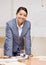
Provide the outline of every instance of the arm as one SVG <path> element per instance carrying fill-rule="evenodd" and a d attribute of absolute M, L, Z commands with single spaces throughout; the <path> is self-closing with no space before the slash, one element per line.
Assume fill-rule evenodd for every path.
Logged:
<path fill-rule="evenodd" d="M 11 28 L 10 28 L 8 23 L 7 22 L 6 31 L 6 39 L 4 45 L 4 55 L 8 56 L 12 56 L 12 50 L 13 42 L 13 38 Z"/>
<path fill-rule="evenodd" d="M 28 55 L 32 54 L 31 53 L 31 41 L 30 30 L 30 25 L 29 27 L 26 34 L 25 43 L 25 53 Z"/>

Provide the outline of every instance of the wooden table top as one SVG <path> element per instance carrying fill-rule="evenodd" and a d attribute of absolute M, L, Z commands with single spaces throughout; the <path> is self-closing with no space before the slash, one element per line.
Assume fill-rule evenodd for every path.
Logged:
<path fill-rule="evenodd" d="M 46 56 L 42 57 L 40 56 L 40 57 L 30 57 L 29 59 L 26 59 L 27 60 L 23 59 L 21 57 L 18 57 L 17 61 L 14 62 L 9 62 L 9 60 L 8 60 L 9 58 L 8 57 L 2 57 L 2 58 L 0 58 L 0 59 L 2 59 L 6 61 L 6 58 L 8 61 L 7 61 L 7 63 L 5 63 L 4 64 L 2 63 L 2 64 L 0 64 L 0 65 L 14 65 L 14 64 L 17 65 L 18 63 L 19 65 L 46 65 Z M 15 60 L 15 58 L 12 57 L 10 60 L 12 59 L 12 60 Z M 1 61 L 0 61 L 1 62 Z M 8 62 L 9 62 L 9 63 Z"/>

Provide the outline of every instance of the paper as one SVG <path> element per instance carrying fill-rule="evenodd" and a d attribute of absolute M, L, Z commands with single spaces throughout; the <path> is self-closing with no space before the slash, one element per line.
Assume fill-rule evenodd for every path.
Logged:
<path fill-rule="evenodd" d="M 17 64 L 21 65 L 25 65 L 25 63 L 19 62 L 18 63 L 18 59 L 22 59 L 19 57 L 12 57 L 9 59 L 0 59 L 0 64 L 9 65 L 19 65 Z"/>

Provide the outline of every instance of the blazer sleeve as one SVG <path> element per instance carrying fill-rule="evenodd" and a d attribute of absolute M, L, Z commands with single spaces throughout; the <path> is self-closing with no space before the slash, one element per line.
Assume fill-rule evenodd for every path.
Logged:
<path fill-rule="evenodd" d="M 25 41 L 25 52 L 28 56 L 29 55 L 31 54 L 31 34 L 30 36 L 31 32 L 30 34 L 31 30 L 30 32 L 31 28 L 31 25 L 30 25 L 27 31 Z"/>
<path fill-rule="evenodd" d="M 12 52 L 13 40 L 12 31 L 8 23 L 6 25 L 6 39 L 4 45 L 4 55 L 8 56 L 12 56 Z"/>

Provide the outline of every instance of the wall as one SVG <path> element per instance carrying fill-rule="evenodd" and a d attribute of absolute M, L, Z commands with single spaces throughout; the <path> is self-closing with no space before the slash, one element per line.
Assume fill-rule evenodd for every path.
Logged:
<path fill-rule="evenodd" d="M 6 22 L 11 19 L 12 15 L 11 17 L 11 0 L 0 0 L 0 36 L 5 36 L 5 30 Z"/>
<path fill-rule="evenodd" d="M 32 35 L 38 37 L 36 36 L 40 37 L 38 36 L 42 37 L 46 37 L 46 0 L 32 0 L 32 7 L 31 5 L 32 13 Z"/>

